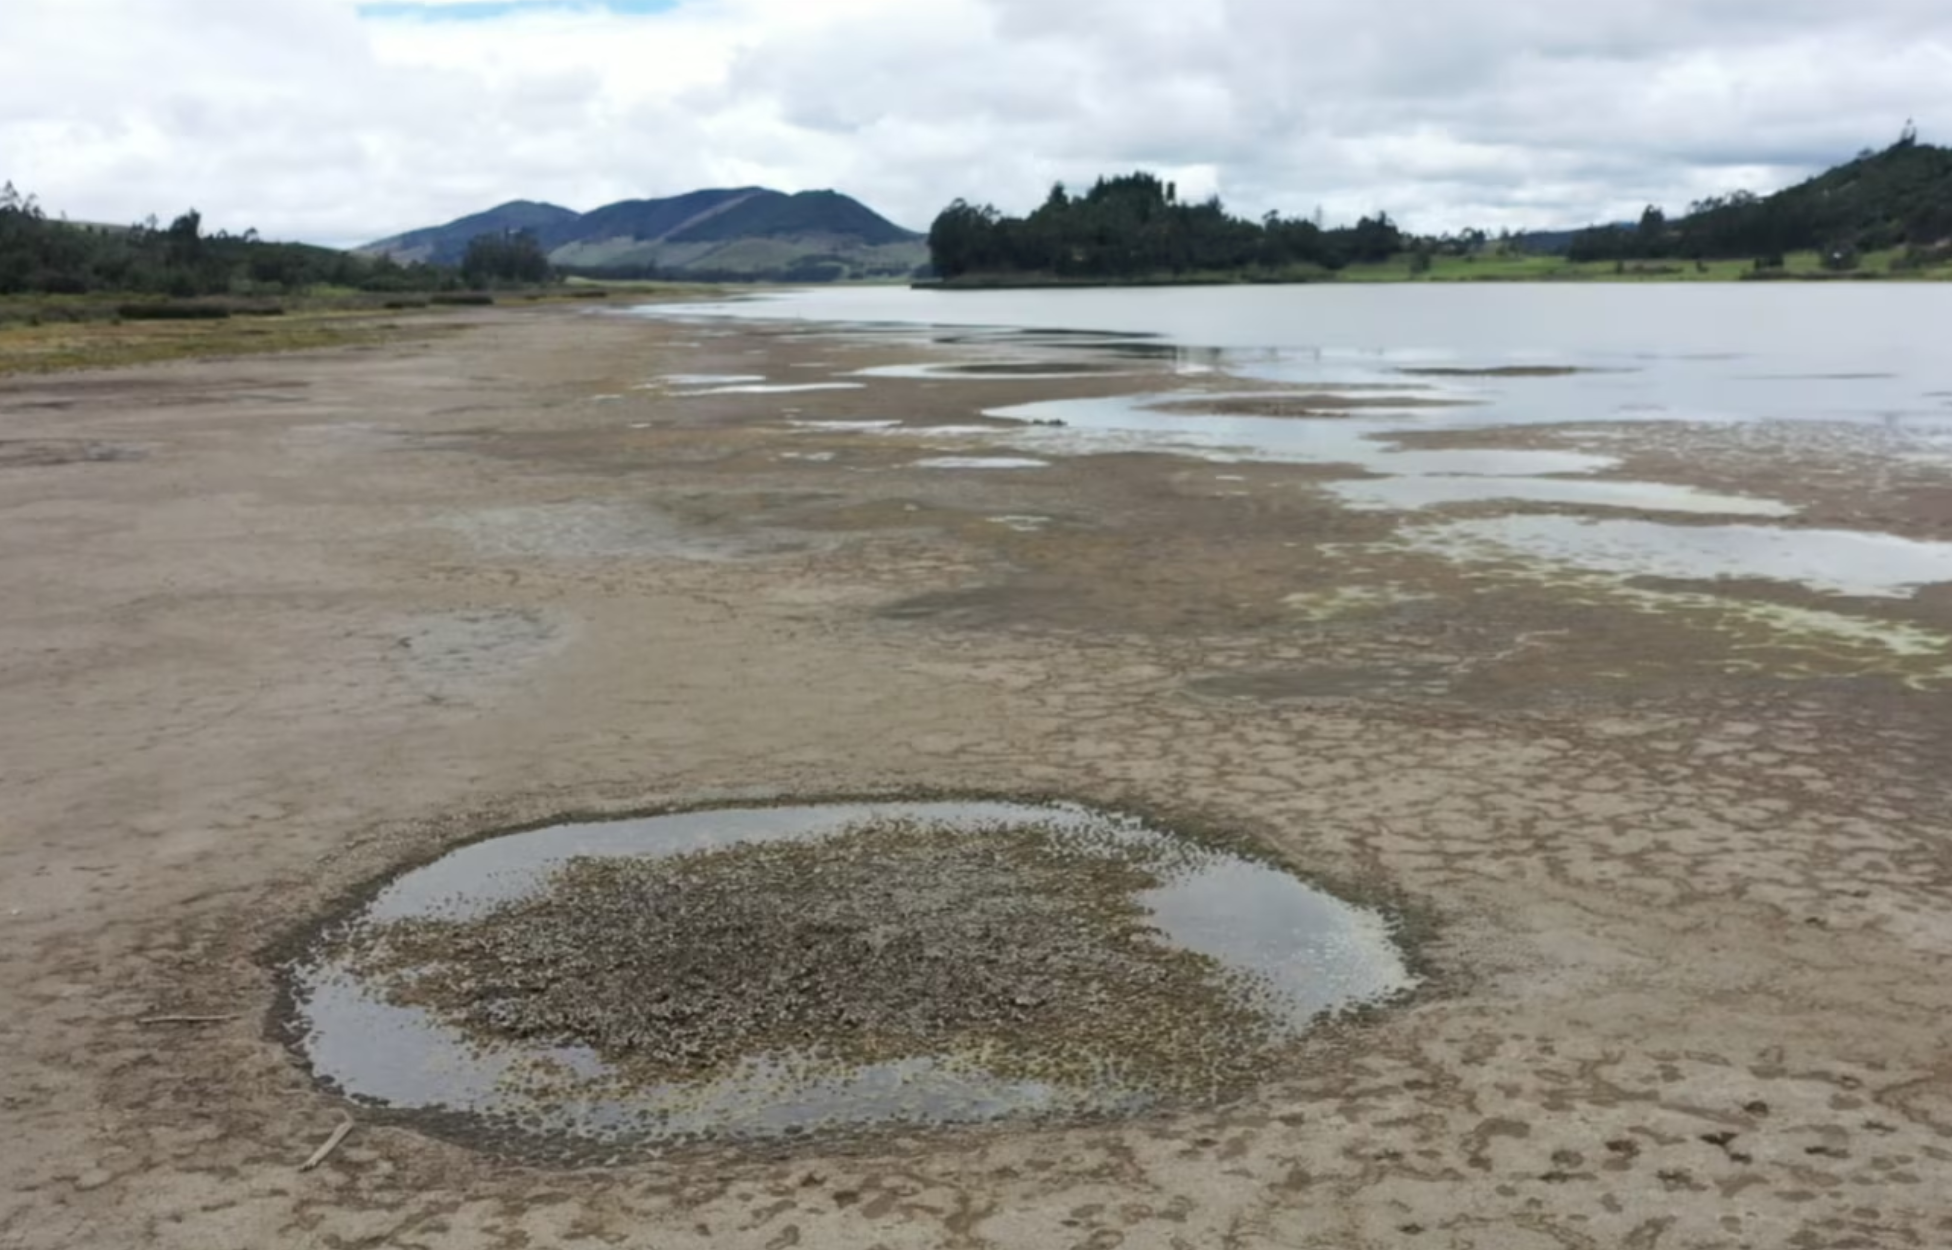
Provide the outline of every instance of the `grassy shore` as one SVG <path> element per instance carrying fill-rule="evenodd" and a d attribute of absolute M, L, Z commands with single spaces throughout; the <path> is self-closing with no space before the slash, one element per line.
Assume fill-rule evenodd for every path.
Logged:
<path fill-rule="evenodd" d="M 279 298 L 168 300 L 122 294 L 0 296 L 0 375 L 154 364 L 173 360 L 283 352 L 378 343 L 408 331 L 429 335 L 445 328 L 428 315 L 487 305 L 518 307 L 607 299 L 612 293 L 672 299 L 715 293 L 713 288 L 667 283 L 593 283 L 572 281 L 557 287 L 491 293 L 450 292 L 372 293 L 327 288 Z"/>
<path fill-rule="evenodd" d="M 1952 280 L 1952 265 L 1908 270 L 1895 265 L 1902 253 L 1897 250 L 1864 254 L 1855 270 L 1826 270 L 1817 251 L 1789 253 L 1781 270 L 1758 271 L 1752 260 L 1683 261 L 1571 262 L 1563 257 L 1514 253 L 1431 257 L 1427 268 L 1419 271 L 1411 253 L 1402 253 L 1384 262 L 1356 264 L 1334 271 L 1306 265 L 1275 271 L 1165 273 L 1113 279 L 1077 279 L 1038 274 L 974 274 L 943 282 L 918 284 L 940 289 L 1004 289 L 1123 286 L 1139 287 L 1339 282 L 1376 283 L 1407 282 L 1457 283 L 1462 282 L 1664 282 L 1932 280 Z"/>
<path fill-rule="evenodd" d="M 113 368 L 208 357 L 270 353 L 375 343 L 392 336 L 406 324 L 404 314 L 366 311 L 308 310 L 274 318 L 240 317 L 218 320 L 123 320 L 111 318 L 58 321 L 19 319 L 0 324 L 0 376 L 76 369 Z"/>
<path fill-rule="evenodd" d="M 1814 251 L 1789 253 L 1781 270 L 1758 271 L 1751 259 L 1696 261 L 1679 260 L 1571 262 L 1562 257 L 1516 254 L 1469 256 L 1433 256 L 1426 272 L 1414 273 L 1411 255 L 1405 253 L 1383 263 L 1350 266 L 1337 276 L 1344 281 L 1423 281 L 1446 282 L 1491 281 L 1711 282 L 1759 280 L 1943 280 L 1952 277 L 1952 268 L 1941 267 L 1909 270 L 1893 267 L 1903 253 L 1896 249 L 1863 255 L 1856 269 L 1835 272 L 1824 268 L 1820 254 Z"/>

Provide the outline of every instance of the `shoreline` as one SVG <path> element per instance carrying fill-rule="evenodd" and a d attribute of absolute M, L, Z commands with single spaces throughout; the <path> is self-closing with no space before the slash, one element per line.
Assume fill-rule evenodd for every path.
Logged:
<path fill-rule="evenodd" d="M 0 644 L 13 715 L 0 722 L 0 916 L 11 926 L 0 1083 L 10 1094 L 0 1228 L 22 1250 L 150 1244 L 166 1249 L 393 1238 L 453 1250 L 597 1239 L 646 1250 L 897 1245 L 1330 1245 L 1382 1250 L 1452 1235 L 1581 1245 L 1930 1241 L 1952 1215 L 1952 1079 L 1944 1064 L 1952 718 L 1927 640 L 1952 631 L 1952 593 L 1854 600 L 1754 581 L 1597 585 L 1501 563 L 1465 564 L 1400 540 L 1419 515 L 1345 507 L 1332 487 L 1366 475 L 1348 464 L 1205 460 L 1184 449 L 1065 450 L 967 468 L 995 443 L 988 408 L 1188 387 L 1170 359 L 1131 358 L 1117 376 L 862 376 L 860 370 L 982 362 L 982 347 L 854 326 L 593 316 L 568 306 L 456 312 L 456 331 L 301 353 L 2 378 Z M 1237 839 L 1409 918 L 1433 988 L 1410 1004 L 1336 1018 L 1280 1073 L 1228 1105 L 1061 1126 L 1024 1121 L 860 1145 L 797 1140 L 581 1169 L 531 1168 L 410 1130 L 314 1084 L 277 1026 L 277 952 L 372 883 L 497 830 L 693 806 L 925 792 L 1055 795 Z M 1788 500 L 1802 525 L 1939 535 L 1945 470 L 1850 445 L 1572 421 L 1409 439 L 1411 449 L 1607 450 L 1621 475 Z M 756 377 L 808 391 L 722 392 L 676 379 Z M 348 1116 L 354 1126 L 316 1171 L 296 1171 Z M 1498 515 L 1623 515 L 1518 503 Z"/>
<path fill-rule="evenodd" d="M 949 291 L 1312 285 L 1380 285 L 1537 284 L 1541 285 L 1670 283 L 1675 285 L 1746 282 L 1827 283 L 1881 282 L 1928 283 L 1947 281 L 1952 275 L 1941 273 L 1896 274 L 1872 273 L 1749 272 L 1725 276 L 1698 276 L 1681 273 L 1627 273 L 1446 274 L 1352 274 L 1333 272 L 1305 277 L 1215 276 L 1154 276 L 1123 279 L 1081 279 L 994 275 L 946 280 L 919 280 L 909 284 L 911 290 Z"/>

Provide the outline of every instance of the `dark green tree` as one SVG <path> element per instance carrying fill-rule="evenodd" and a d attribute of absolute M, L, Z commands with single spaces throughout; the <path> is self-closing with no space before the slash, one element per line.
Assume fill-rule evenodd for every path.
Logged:
<path fill-rule="evenodd" d="M 929 232 L 933 271 L 944 280 L 973 274 L 1038 275 L 1085 279 L 1110 279 L 1198 273 L 1287 272 L 1299 265 L 1335 269 L 1355 259 L 1384 259 L 1402 249 L 1404 237 L 1387 215 L 1367 218 L 1351 229 L 1327 231 L 1316 221 L 1284 219 L 1274 213 L 1257 222 L 1231 216 L 1218 196 L 1196 203 L 1181 200 L 1176 186 L 1142 171 L 1097 180 L 1081 195 L 1073 195 L 1060 183 L 1027 218 L 1005 217 L 989 206 L 975 206 L 960 198 L 938 215 Z"/>
<path fill-rule="evenodd" d="M 470 286 L 480 288 L 501 285 L 539 285 L 551 281 L 554 275 L 547 256 L 533 232 L 523 230 L 496 234 L 482 234 L 469 242 L 461 267 L 462 276 Z"/>
<path fill-rule="evenodd" d="M 223 231 L 206 235 L 200 213 L 190 209 L 162 228 L 154 217 L 127 228 L 87 226 L 49 218 L 34 198 L 7 184 L 0 188 L 0 294 L 21 293 L 77 294 L 102 291 L 141 295 L 197 296 L 297 291 L 324 285 L 382 290 L 437 290 L 459 281 L 455 272 L 421 265 L 404 268 L 390 261 L 300 244 L 265 242 L 251 229 L 236 237 Z"/>

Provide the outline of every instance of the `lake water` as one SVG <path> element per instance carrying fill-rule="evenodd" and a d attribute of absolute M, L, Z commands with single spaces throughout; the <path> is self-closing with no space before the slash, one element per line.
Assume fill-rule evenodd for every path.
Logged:
<path fill-rule="evenodd" d="M 984 426 L 878 426 L 887 437 L 924 440 L 937 466 L 1153 450 L 1218 462 L 1255 461 L 1347 465 L 1350 478 L 1325 488 L 1347 508 L 1404 513 L 1407 545 L 1463 561 L 1523 558 L 1622 575 L 1778 578 L 1836 594 L 1908 595 L 1918 587 L 1952 579 L 1952 543 L 1906 543 L 1899 574 L 1885 579 L 1828 567 L 1857 548 L 1833 539 L 1790 545 L 1756 541 L 1756 519 L 1794 518 L 1801 506 L 1768 494 L 1635 479 L 1620 467 L 1635 449 L 1688 458 L 1691 426 L 1753 427 L 1770 435 L 1744 473 L 1775 453 L 1822 463 L 1866 457 L 1952 477 L 1952 355 L 1939 342 L 1952 317 L 1952 285 L 1768 284 L 1294 286 L 949 292 L 882 287 L 795 290 L 715 303 L 644 307 L 644 316 L 765 320 L 809 333 L 938 350 L 940 359 L 857 371 L 836 365 L 833 382 L 927 381 L 966 396 Z M 1527 541 L 1459 541 L 1441 526 L 1444 508 L 1503 502 L 1522 514 L 1524 505 L 1730 522 L 1726 537 L 1635 529 L 1630 559 L 1618 528 L 1550 525 L 1514 530 Z M 1101 396 L 1004 405 L 983 400 L 1002 383 L 1064 378 L 1068 395 L 1096 376 Z M 1471 434 L 1472 447 L 1419 446 L 1419 434 Z M 1586 428 L 1552 446 L 1527 435 L 1545 426 Z M 1286 395 L 1294 411 L 1267 411 Z M 1866 474 L 1867 499 L 1883 475 Z"/>
<path fill-rule="evenodd" d="M 665 306 L 661 312 L 836 324 L 1138 335 L 1198 356 L 1202 348 L 1225 352 L 1231 372 L 1282 380 L 1315 376 L 1324 368 L 1402 367 L 1560 364 L 1624 370 L 1615 375 L 1571 379 L 1592 409 L 1629 406 L 1639 397 L 1742 416 L 1828 415 L 1875 419 L 1912 417 L 1942 426 L 1952 422 L 1952 355 L 1941 348 L 1942 327 L 1952 323 L 1952 284 L 1626 284 L 1334 285 L 948 292 L 879 287 L 797 290 L 720 303 Z"/>

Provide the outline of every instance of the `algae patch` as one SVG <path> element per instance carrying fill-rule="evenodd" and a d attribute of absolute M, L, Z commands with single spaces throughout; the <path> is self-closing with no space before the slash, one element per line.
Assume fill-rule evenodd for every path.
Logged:
<path fill-rule="evenodd" d="M 551 1160 L 705 1143 L 1129 1112 L 1231 1099 L 1262 1078 L 1323 1014 L 1386 1000 L 1415 982 L 1383 916 L 1320 892 L 1275 867 L 1127 819 L 1076 807 L 983 803 L 875 803 L 708 811 L 540 830 L 480 842 L 396 879 L 289 968 L 294 1040 L 321 1080 L 355 1098 L 464 1139 Z"/>

